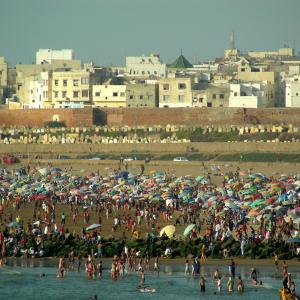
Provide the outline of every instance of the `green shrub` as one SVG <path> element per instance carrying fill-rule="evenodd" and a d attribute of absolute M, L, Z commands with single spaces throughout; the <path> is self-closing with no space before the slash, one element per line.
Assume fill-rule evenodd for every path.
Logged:
<path fill-rule="evenodd" d="M 45 125 L 46 128 L 57 128 L 66 127 L 65 122 L 63 121 L 49 121 L 51 122 L 46 122 Z"/>

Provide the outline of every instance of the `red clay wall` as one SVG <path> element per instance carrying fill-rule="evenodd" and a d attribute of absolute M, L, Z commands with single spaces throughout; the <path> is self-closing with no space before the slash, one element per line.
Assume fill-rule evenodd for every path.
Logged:
<path fill-rule="evenodd" d="M 23 126 L 42 127 L 46 122 L 53 121 L 53 116 L 56 115 L 58 116 L 60 121 L 65 121 L 66 126 L 70 127 L 75 126 L 84 126 L 88 127 L 93 125 L 93 114 L 91 108 L 87 108 L 83 109 L 37 109 L 15 110 L 0 110 L 0 126 Z"/>
<path fill-rule="evenodd" d="M 188 125 L 227 125 L 254 124 L 291 124 L 300 126 L 300 109 L 276 108 L 257 109 L 229 108 L 154 108 L 134 108 L 98 109 L 87 108 L 83 109 L 42 109 L 20 110 L 0 110 L 0 126 L 42 126 L 47 122 L 52 121 L 54 115 L 58 115 L 60 121 L 64 121 L 68 127 L 88 127 L 94 125 L 127 125 L 131 126 L 138 125 L 165 125 L 169 124 Z"/>
<path fill-rule="evenodd" d="M 249 124 L 287 124 L 300 125 L 300 109 L 277 108 L 257 109 L 229 108 L 160 108 L 145 108 L 141 109 L 135 108 L 127 108 L 107 109 L 109 108 L 101 110 L 104 112 L 106 119 L 101 121 L 109 125 L 164 125 L 171 124 L 194 125 L 236 125 L 248 123 Z"/>

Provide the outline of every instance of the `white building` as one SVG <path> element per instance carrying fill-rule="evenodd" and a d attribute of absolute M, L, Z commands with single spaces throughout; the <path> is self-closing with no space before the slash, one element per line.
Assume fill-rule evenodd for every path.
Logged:
<path fill-rule="evenodd" d="M 261 82 L 259 83 L 251 83 L 231 84 L 230 86 L 229 107 L 253 108 L 266 107 L 270 107 L 274 106 L 274 85 L 266 82 Z"/>
<path fill-rule="evenodd" d="M 285 94 L 286 92 L 285 99 L 286 97 L 285 106 L 288 107 L 300 107 L 300 77 L 299 75 L 291 78 L 286 79 L 286 87 Z"/>
<path fill-rule="evenodd" d="M 73 60 L 74 55 L 74 51 L 71 49 L 54 50 L 50 49 L 39 49 L 36 53 L 36 64 L 51 64 L 52 62 L 52 60 Z"/>
<path fill-rule="evenodd" d="M 41 75 L 36 78 L 36 79 L 29 82 L 28 108 L 44 108 L 44 101 L 48 101 L 48 73 L 46 72 L 42 72 Z"/>
<path fill-rule="evenodd" d="M 147 77 L 151 76 L 160 77 L 166 77 L 167 73 L 167 69 L 166 64 L 163 64 L 160 59 L 160 56 L 156 54 L 152 54 L 149 56 L 144 56 L 144 55 L 136 57 L 126 57 L 126 71 L 127 75 L 131 76 L 142 77 Z"/>

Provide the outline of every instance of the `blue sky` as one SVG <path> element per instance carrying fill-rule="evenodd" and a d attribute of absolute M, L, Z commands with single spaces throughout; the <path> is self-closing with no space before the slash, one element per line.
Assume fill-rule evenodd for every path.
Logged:
<path fill-rule="evenodd" d="M 211 58 L 222 56 L 224 51 L 229 45 L 229 34 L 234 29 L 236 36 L 236 45 L 241 51 L 252 50 L 271 50 L 276 49 L 288 43 L 296 48 L 297 53 L 300 49 L 300 0 L 158 0 L 16 0 L 0 0 L 0 55 L 5 56 L 10 65 L 18 63 L 30 63 L 35 61 L 35 51 L 40 48 L 65 49 L 74 49 L 76 58 L 86 61 L 93 61 L 99 65 L 125 65 L 125 56 L 153 53 L 160 53 L 164 62 L 172 62 L 179 54 L 182 47 L 185 56 L 193 63 Z"/>

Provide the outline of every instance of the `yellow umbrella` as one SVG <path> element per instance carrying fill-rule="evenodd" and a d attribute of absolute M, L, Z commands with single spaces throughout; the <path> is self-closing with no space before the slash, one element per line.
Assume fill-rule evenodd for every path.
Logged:
<path fill-rule="evenodd" d="M 168 238 L 172 238 L 176 230 L 175 226 L 171 225 L 168 225 L 164 227 L 160 232 L 160 236 L 163 236 L 164 232 L 166 234 Z"/>

